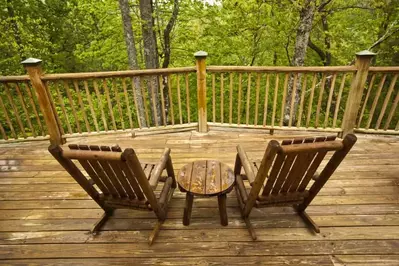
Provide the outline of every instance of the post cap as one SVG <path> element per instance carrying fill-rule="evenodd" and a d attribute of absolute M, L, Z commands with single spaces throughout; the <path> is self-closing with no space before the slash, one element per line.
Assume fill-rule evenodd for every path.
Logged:
<path fill-rule="evenodd" d="M 194 53 L 194 55 L 196 58 L 201 57 L 207 57 L 208 53 L 204 51 L 196 51 L 198 52 Z"/>
<path fill-rule="evenodd" d="M 33 65 L 37 65 L 41 63 L 42 61 L 42 60 L 34 58 L 29 58 L 21 62 L 24 65 L 32 66 Z"/>
<path fill-rule="evenodd" d="M 374 56 L 377 54 L 368 50 L 362 50 L 364 51 L 357 52 L 356 55 L 359 56 Z"/>

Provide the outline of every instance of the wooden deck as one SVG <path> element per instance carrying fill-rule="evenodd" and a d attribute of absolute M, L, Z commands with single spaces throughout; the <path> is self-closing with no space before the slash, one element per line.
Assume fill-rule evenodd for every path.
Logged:
<path fill-rule="evenodd" d="M 348 157 L 313 202 L 307 213 L 321 226 L 321 234 L 315 234 L 308 230 L 302 221 L 291 208 L 275 207 L 267 209 L 255 209 L 250 215 L 259 239 L 252 241 L 240 216 L 234 192 L 229 193 L 227 201 L 229 224 L 226 228 L 220 225 L 216 198 L 196 199 L 193 208 L 191 223 L 188 227 L 182 225 L 184 195 L 176 189 L 170 208 L 167 219 L 154 245 L 149 248 L 147 238 L 156 221 L 154 214 L 129 210 L 119 210 L 96 237 L 87 233 L 94 223 L 103 213 L 66 172 L 58 164 L 47 151 L 48 141 L 40 141 L 0 145 L 0 264 L 72 265 L 79 264 L 104 265 L 146 264 L 175 265 L 337 265 L 399 265 L 399 137 L 359 135 L 359 140 Z M 184 164 L 197 159 L 217 159 L 232 166 L 235 158 L 235 145 L 241 143 L 251 158 L 261 158 L 268 139 L 292 138 L 292 134 L 308 136 L 312 133 L 276 132 L 275 137 L 259 131 L 212 131 L 206 134 L 188 132 L 131 137 L 125 134 L 70 139 L 69 143 L 118 144 L 123 147 L 134 147 L 142 161 L 157 161 L 164 147 L 170 147 L 176 173 Z"/>

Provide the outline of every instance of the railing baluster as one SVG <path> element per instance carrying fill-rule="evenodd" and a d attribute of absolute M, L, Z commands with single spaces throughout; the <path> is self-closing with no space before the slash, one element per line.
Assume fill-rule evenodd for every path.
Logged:
<path fill-rule="evenodd" d="M 283 126 L 284 116 L 284 112 L 286 99 L 288 86 L 288 82 L 289 74 L 287 73 L 286 72 L 285 77 L 283 91 L 282 103 L 281 107 L 280 120 L 280 126 Z"/>
<path fill-rule="evenodd" d="M 248 77 L 247 84 L 247 96 L 246 113 L 246 125 L 249 125 L 249 116 L 250 104 L 250 100 L 251 84 L 251 73 L 248 73 L 247 79 Z"/>
<path fill-rule="evenodd" d="M 360 128 L 364 113 L 366 108 L 370 93 L 373 87 L 375 79 L 376 74 L 373 74 L 370 82 L 368 88 L 367 92 L 363 105 L 359 119 L 358 118 L 357 128 Z"/>
<path fill-rule="evenodd" d="M 300 102 L 299 111 L 297 122 L 297 127 L 300 127 L 301 125 L 302 118 L 303 112 L 304 103 L 305 93 L 307 86 L 307 75 L 305 74 L 303 74 L 303 82 L 301 90 Z"/>
<path fill-rule="evenodd" d="M 335 107 L 333 122 L 333 128 L 337 127 L 336 126 L 337 118 L 338 118 L 338 114 L 340 106 L 341 99 L 344 87 L 345 87 L 345 83 L 346 77 L 347 74 L 345 73 L 342 78 L 342 79 L 337 100 Z"/>
<path fill-rule="evenodd" d="M 399 74 L 395 74 L 395 75 L 389 87 L 388 92 L 386 96 L 381 110 L 380 115 L 377 121 L 377 123 L 375 127 L 375 129 L 379 129 L 381 122 L 385 114 L 386 109 L 390 99 L 396 82 Z"/>
<path fill-rule="evenodd" d="M 220 76 L 221 81 L 219 82 L 221 82 L 220 87 L 221 85 L 220 89 L 221 105 L 220 109 L 221 113 L 221 123 L 224 123 L 224 76 L 222 72 L 221 74 L 221 78 Z"/>
<path fill-rule="evenodd" d="M 314 94 L 314 92 L 316 84 L 317 76 L 316 78 L 316 73 L 314 73 L 313 78 L 311 90 L 311 92 L 308 105 L 308 109 L 306 123 L 306 127 L 309 127 L 310 118 L 312 113 L 312 109 Z"/>
<path fill-rule="evenodd" d="M 2 134 L 2 136 L 4 140 L 8 140 L 8 138 L 3 127 L 1 123 L 0 124 L 0 131 Z"/>
<path fill-rule="evenodd" d="M 232 124 L 232 114 L 233 114 L 232 112 L 233 110 L 232 106 L 233 102 L 233 73 L 230 73 L 229 76 L 229 82 L 230 80 L 229 89 L 229 124 Z"/>
<path fill-rule="evenodd" d="M 190 113 L 190 101 L 189 90 L 190 92 L 189 87 L 189 77 L 187 72 L 185 75 L 185 79 L 186 95 L 186 99 L 187 107 L 186 105 L 187 111 L 187 118 L 189 124 L 191 122 Z"/>
<path fill-rule="evenodd" d="M 374 112 L 378 102 L 380 95 L 386 79 L 387 75 L 388 74 L 384 74 L 382 79 L 379 84 L 376 96 L 375 95 L 371 110 L 370 111 L 369 118 L 367 122 L 366 129 L 369 129 L 370 126 L 373 118 Z"/>
<path fill-rule="evenodd" d="M 147 79 L 148 84 L 149 83 L 151 94 L 152 112 L 153 117 L 155 124 L 156 128 L 157 127 L 159 126 L 158 121 L 158 114 L 156 104 L 156 99 L 154 90 L 154 82 L 153 84 L 154 76 L 153 78 L 152 76 Z"/>
<path fill-rule="evenodd" d="M 397 93 L 393 103 L 391 107 L 391 109 L 387 119 L 385 123 L 384 130 L 387 130 L 395 113 L 399 100 L 399 90 L 398 93 Z"/>
<path fill-rule="evenodd" d="M 15 83 L 15 87 L 20 101 L 21 103 L 22 108 L 27 119 L 27 122 L 29 127 L 31 131 L 33 136 L 35 137 L 37 136 L 32 124 L 27 108 L 22 94 L 19 86 L 18 83 Z"/>
<path fill-rule="evenodd" d="M 13 97 L 11 97 L 10 90 L 10 88 L 8 84 L 6 83 L 4 83 L 6 95 L 11 106 L 14 112 L 17 122 L 19 126 L 19 128 L 22 133 L 25 139 L 27 136 L 25 130 L 20 117 L 18 110 L 15 105 L 14 100 L 13 102 Z"/>
<path fill-rule="evenodd" d="M 122 129 L 124 130 L 125 128 L 124 119 L 122 110 L 120 102 L 119 92 L 118 87 L 116 84 L 116 78 L 112 79 L 112 87 L 114 92 L 118 110 L 120 119 L 121 121 Z M 153 92 L 153 89 L 152 90 Z"/>
<path fill-rule="evenodd" d="M 99 92 L 98 84 L 96 79 L 94 79 L 93 82 L 93 87 L 94 87 L 98 102 L 99 108 L 100 106 L 101 115 L 105 131 L 108 131 L 108 127 L 106 117 L 105 119 L 105 115 L 104 108 L 102 102 L 102 98 Z"/>
<path fill-rule="evenodd" d="M 105 79 L 103 79 L 103 86 L 105 91 L 108 107 L 112 122 L 113 128 L 116 132 L 117 129 L 115 120 L 114 116 L 112 103 L 110 97 L 109 89 L 107 84 L 107 80 Z"/>
<path fill-rule="evenodd" d="M 167 80 L 168 87 L 169 99 L 170 107 L 169 105 L 170 109 L 170 111 L 172 123 L 173 126 L 175 124 L 174 117 L 174 111 L 172 98 L 171 83 L 170 79 L 170 75 L 168 75 Z"/>
<path fill-rule="evenodd" d="M 66 111 L 64 103 L 63 98 L 60 92 L 59 87 L 60 84 L 57 82 L 58 83 L 54 83 L 54 85 L 56 88 L 56 90 L 60 106 L 61 106 L 61 109 L 67 123 L 67 126 L 69 134 L 71 134 L 73 133 L 69 119 L 68 115 Z"/>
<path fill-rule="evenodd" d="M 179 116 L 180 124 L 183 124 L 182 113 L 181 97 L 180 82 L 180 75 L 177 74 L 177 88 L 178 100 Z"/>
<path fill-rule="evenodd" d="M 66 91 L 69 102 L 75 121 L 76 126 L 79 133 L 83 133 L 82 132 L 79 121 L 78 117 L 76 113 L 75 107 L 73 101 L 70 91 L 69 85 L 67 80 L 64 80 L 64 87 Z"/>
<path fill-rule="evenodd" d="M 133 101 L 135 106 L 136 114 L 137 121 L 140 129 L 142 128 L 141 119 L 140 121 L 139 113 L 140 115 L 139 110 L 137 103 L 137 99 L 136 97 L 137 97 L 136 93 L 135 82 L 134 78 L 131 78 L 131 87 L 133 95 Z M 144 102 L 143 103 L 144 105 Z"/>
<path fill-rule="evenodd" d="M 81 110 L 83 114 L 83 116 L 85 123 L 87 132 L 90 133 L 91 131 L 90 125 L 88 121 L 87 115 L 85 109 L 85 105 L 83 103 L 82 97 L 81 97 L 79 85 L 77 80 L 74 80 L 73 83 L 75 88 L 76 94 L 77 92 L 78 101 L 80 105 Z"/>
<path fill-rule="evenodd" d="M 96 131 L 99 132 L 99 129 L 97 120 L 95 112 L 93 107 L 92 98 L 88 87 L 88 83 L 87 80 L 84 80 L 84 86 L 86 94 L 87 100 L 89 104 L 90 109 L 93 121 L 95 125 Z"/>
<path fill-rule="evenodd" d="M 58 128 L 62 136 L 63 135 L 65 134 L 63 127 L 61 121 L 56 111 L 55 102 L 47 84 L 48 84 L 48 82 L 44 82 L 44 86 L 46 91 L 55 116 L 55 119 L 57 123 Z"/>
<path fill-rule="evenodd" d="M 259 99 L 260 83 L 260 73 L 257 73 L 256 85 L 256 89 L 255 104 L 255 116 L 254 125 L 257 125 L 258 123 L 258 111 Z"/>
<path fill-rule="evenodd" d="M 263 121 L 263 126 L 266 126 L 267 121 L 268 105 L 268 99 L 269 89 L 270 75 L 268 74 L 266 74 L 266 84 L 265 91 L 264 104 Z"/>
<path fill-rule="evenodd" d="M 242 73 L 239 73 L 239 85 L 238 90 L 239 88 L 238 95 L 238 109 L 237 120 L 237 124 L 240 125 L 241 115 L 241 99 L 242 83 Z"/>
<path fill-rule="evenodd" d="M 18 140 L 18 137 L 12 124 L 7 112 L 7 110 L 5 106 L 1 96 L 0 97 L 0 105 L 4 114 L 5 118 L 10 129 L 12 134 L 16 140 L 17 138 Z"/>
<path fill-rule="evenodd" d="M 294 112 L 294 107 L 296 94 L 297 88 L 298 77 L 298 73 L 295 73 L 294 76 L 293 85 L 291 94 L 290 111 L 289 123 L 288 126 L 291 127 L 292 125 L 292 119 Z"/>
<path fill-rule="evenodd" d="M 329 115 L 332 99 L 335 86 L 336 79 L 337 75 L 335 74 L 333 74 L 332 82 L 331 83 L 329 95 L 327 105 L 326 111 L 325 113 L 324 128 L 326 128 L 328 124 Z"/>
<path fill-rule="evenodd" d="M 37 122 L 42 133 L 42 136 L 45 136 L 46 134 L 41 122 L 41 120 L 37 110 L 36 105 L 34 101 L 33 95 L 30 89 L 28 82 L 24 82 L 24 84 L 25 88 L 28 93 L 29 98 L 31 106 L 36 118 Z"/>
<path fill-rule="evenodd" d="M 215 105 L 216 101 L 215 88 L 215 74 L 212 73 L 212 114 L 213 120 L 212 120 L 215 124 L 216 120 L 216 103 Z"/>
<path fill-rule="evenodd" d="M 159 80 L 159 85 L 161 97 L 161 101 L 162 115 L 163 124 L 165 127 L 167 122 L 166 119 L 165 102 L 164 93 L 164 89 L 163 76 L 161 76 L 157 79 Z"/>
<path fill-rule="evenodd" d="M 132 113 L 131 112 L 129 100 L 127 90 L 126 82 L 126 78 L 122 78 L 122 86 L 124 94 L 125 102 L 128 114 L 129 121 L 129 125 L 130 129 L 133 129 Z"/>
<path fill-rule="evenodd" d="M 146 121 L 147 125 L 147 127 L 149 127 L 151 126 L 149 118 L 149 115 L 147 103 L 146 99 L 144 79 L 142 78 L 140 78 L 140 87 L 143 101 L 145 116 Z"/>
<path fill-rule="evenodd" d="M 275 122 L 275 118 L 276 114 L 278 93 L 279 81 L 279 75 L 280 74 L 276 73 L 275 85 L 274 96 L 273 102 L 272 119 L 272 124 L 271 122 L 272 127 L 274 126 Z"/>
<path fill-rule="evenodd" d="M 326 73 L 323 73 L 322 78 L 321 86 L 320 88 L 318 101 L 317 106 L 315 122 L 315 127 L 316 129 L 319 125 L 319 121 L 321 106 L 324 92 L 326 80 Z"/>

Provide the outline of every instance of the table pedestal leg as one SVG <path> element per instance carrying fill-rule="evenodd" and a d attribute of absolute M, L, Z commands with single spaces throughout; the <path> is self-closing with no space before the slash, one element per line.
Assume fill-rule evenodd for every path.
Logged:
<path fill-rule="evenodd" d="M 226 201 L 227 197 L 226 194 L 222 194 L 218 196 L 218 201 L 219 211 L 220 215 L 221 225 L 226 226 L 228 225 L 228 220 L 226 206 Z"/>
<path fill-rule="evenodd" d="M 190 224 L 191 215 L 193 200 L 193 194 L 192 194 L 188 192 L 186 194 L 186 198 L 184 212 L 183 221 L 183 225 L 187 225 L 186 226 Z"/>

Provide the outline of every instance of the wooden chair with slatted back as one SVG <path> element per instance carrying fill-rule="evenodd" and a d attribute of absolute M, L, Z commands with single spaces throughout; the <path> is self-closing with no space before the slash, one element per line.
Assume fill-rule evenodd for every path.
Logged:
<path fill-rule="evenodd" d="M 270 141 L 262 160 L 260 163 L 250 161 L 245 152 L 241 146 L 237 146 L 237 155 L 234 169 L 236 180 L 236 184 L 235 188 L 239 205 L 241 210 L 241 214 L 244 220 L 252 238 L 256 240 L 256 235 L 250 222 L 249 216 L 253 207 L 282 206 L 289 205 L 293 206 L 302 218 L 315 232 L 319 233 L 320 231 L 317 225 L 308 215 L 305 210 L 338 167 L 357 140 L 356 136 L 352 134 L 348 134 L 343 140 L 335 140 L 335 136 L 315 138 L 307 138 L 282 141 L 281 145 L 275 140 Z M 322 161 L 329 152 L 333 153 L 319 175 L 317 171 Z M 249 194 L 243 182 L 247 179 L 251 187 Z M 243 167 L 245 174 L 240 174 Z"/>
<path fill-rule="evenodd" d="M 113 213 L 114 209 L 123 208 L 145 210 L 154 212 L 158 219 L 157 223 L 149 237 L 149 244 L 151 245 L 158 233 L 162 224 L 166 218 L 168 204 L 172 197 L 176 184 L 170 153 L 170 149 L 166 148 L 161 157 L 158 164 L 141 164 L 136 155 L 135 150 L 128 148 L 122 151 L 120 147 L 77 145 L 69 145 L 69 149 L 64 149 L 57 145 L 50 145 L 49 151 L 65 169 L 97 203 L 104 211 L 104 213 L 100 220 L 93 226 L 91 231 L 94 235 Z M 154 191 L 161 179 L 161 174 L 165 168 L 167 173 L 161 193 L 158 198 Z M 87 178 L 77 165 L 76 160 L 80 164 L 87 174 Z"/>

